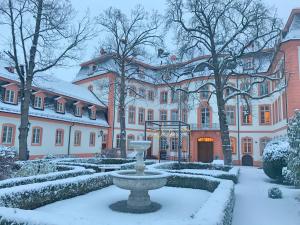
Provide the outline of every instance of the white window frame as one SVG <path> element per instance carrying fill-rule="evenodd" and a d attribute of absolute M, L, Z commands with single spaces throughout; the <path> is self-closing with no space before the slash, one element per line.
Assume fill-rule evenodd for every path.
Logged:
<path fill-rule="evenodd" d="M 15 103 L 15 92 L 16 91 L 12 90 L 9 89 L 5 91 L 5 102 L 8 103 Z"/>

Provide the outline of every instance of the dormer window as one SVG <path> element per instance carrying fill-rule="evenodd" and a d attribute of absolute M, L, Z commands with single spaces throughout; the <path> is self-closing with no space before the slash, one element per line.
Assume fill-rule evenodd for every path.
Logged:
<path fill-rule="evenodd" d="M 82 116 L 81 106 L 75 106 L 75 116 L 79 116 L 78 117 Z"/>
<path fill-rule="evenodd" d="M 43 98 L 39 96 L 35 96 L 34 101 L 34 108 L 39 109 L 43 109 Z"/>
<path fill-rule="evenodd" d="M 254 61 L 252 57 L 250 57 L 245 59 L 244 60 L 244 70 L 250 70 L 254 68 Z"/>
<path fill-rule="evenodd" d="M 64 103 L 60 102 L 57 102 L 56 112 L 57 111 L 59 113 L 64 113 Z"/>
<path fill-rule="evenodd" d="M 9 89 L 5 91 L 5 102 L 8 103 L 14 104 L 15 102 L 15 91 L 11 90 L 9 90 Z"/>

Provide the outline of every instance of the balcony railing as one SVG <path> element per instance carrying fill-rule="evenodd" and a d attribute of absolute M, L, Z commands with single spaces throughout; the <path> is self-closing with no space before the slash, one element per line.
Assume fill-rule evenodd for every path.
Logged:
<path fill-rule="evenodd" d="M 200 126 L 198 126 L 198 124 L 193 123 L 191 124 L 190 125 L 190 129 L 193 130 L 219 130 L 220 128 L 220 127 L 219 123 L 205 124 L 200 124 Z"/>

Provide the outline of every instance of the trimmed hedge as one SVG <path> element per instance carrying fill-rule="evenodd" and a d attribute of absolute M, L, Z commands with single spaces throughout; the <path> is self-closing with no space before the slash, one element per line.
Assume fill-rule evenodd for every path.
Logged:
<path fill-rule="evenodd" d="M 0 182 L 0 189 L 5 188 L 28 184 L 39 183 L 47 181 L 51 181 L 56 180 L 79 176 L 81 175 L 85 175 L 94 173 L 94 171 L 90 169 L 85 169 L 81 167 L 69 167 L 69 171 L 53 172 L 53 173 L 38 175 L 26 177 L 21 177 L 8 179 L 1 181 Z M 71 171 L 70 169 L 74 168 Z M 63 168 L 67 168 L 66 166 Z"/>
<path fill-rule="evenodd" d="M 213 164 L 203 163 L 185 163 L 185 162 L 178 164 L 180 163 L 174 162 L 168 162 L 166 163 L 157 164 L 150 166 L 150 167 L 154 169 L 159 169 L 164 170 L 171 173 L 176 173 L 194 175 L 198 175 L 209 176 L 221 179 L 231 180 L 235 183 L 238 183 L 239 173 L 239 168 L 235 167 L 226 166 Z M 182 169 L 204 169 L 208 171 L 211 170 L 219 170 L 224 172 L 221 174 L 213 174 L 215 173 L 209 174 L 205 173 L 201 174 L 201 172 L 197 173 L 190 172 L 184 171 L 181 172 Z"/>
<path fill-rule="evenodd" d="M 19 186 L 12 189 L 10 188 L 0 189 L 0 206 L 16 208 L 25 209 L 34 209 L 54 202 L 59 201 L 88 193 L 89 192 L 103 188 L 108 186 L 112 184 L 112 179 L 110 175 L 102 173 L 103 174 L 99 174 L 85 175 L 77 177 L 60 180 L 34 184 L 30 184 L 25 186 Z"/>

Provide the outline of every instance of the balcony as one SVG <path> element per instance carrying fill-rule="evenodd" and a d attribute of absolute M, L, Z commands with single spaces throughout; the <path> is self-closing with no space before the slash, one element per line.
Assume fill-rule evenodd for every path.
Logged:
<path fill-rule="evenodd" d="M 219 123 L 205 124 L 201 124 L 201 125 L 199 128 L 198 125 L 199 124 L 193 123 L 190 124 L 190 128 L 192 131 L 203 130 L 220 130 L 220 126 Z"/>

